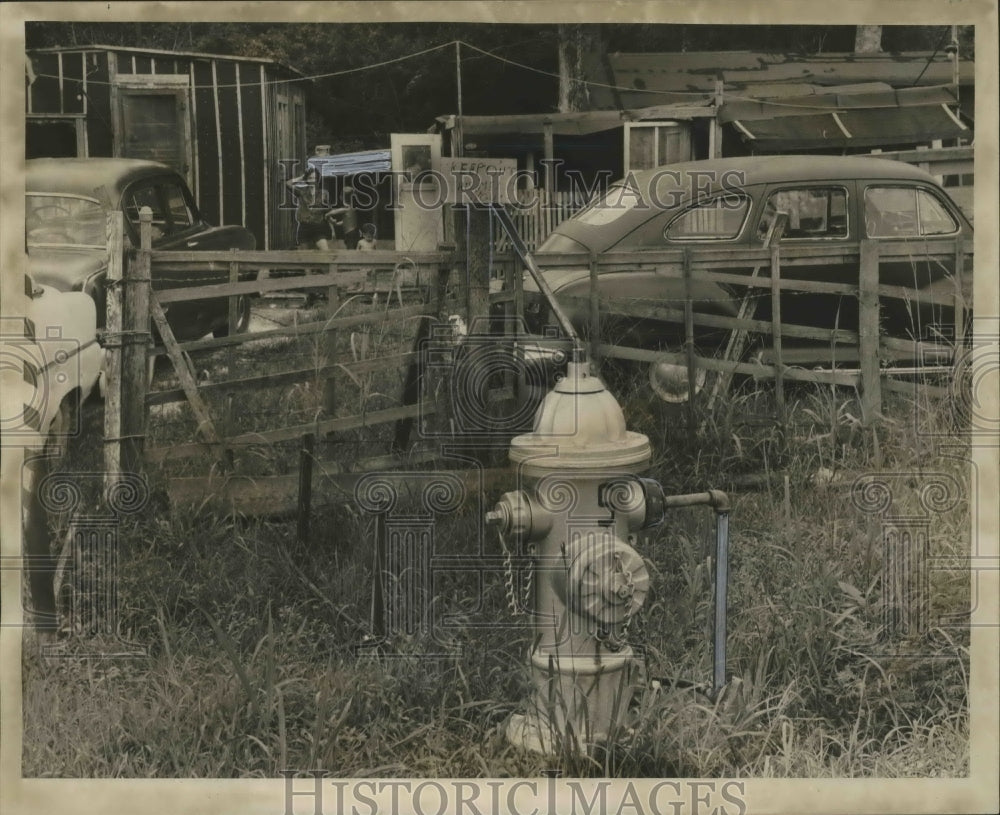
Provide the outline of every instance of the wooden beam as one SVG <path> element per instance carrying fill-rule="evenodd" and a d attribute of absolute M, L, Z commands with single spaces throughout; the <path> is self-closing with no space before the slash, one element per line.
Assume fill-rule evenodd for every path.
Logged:
<path fill-rule="evenodd" d="M 688 358 L 686 353 L 658 351 L 602 344 L 599 348 L 600 355 L 619 359 L 646 362 L 664 361 L 680 365 L 686 365 Z M 718 359 L 695 356 L 695 366 L 708 370 L 767 379 L 773 378 L 775 373 L 774 366 L 761 363 L 729 362 Z M 853 386 L 857 386 L 859 382 L 858 372 L 848 371 L 817 371 L 788 368 L 785 372 L 785 379 L 791 380 Z"/>
<path fill-rule="evenodd" d="M 334 330 L 368 324 L 386 319 L 386 312 L 370 312 L 331 320 L 313 322 L 230 337 L 224 337 L 186 342 L 179 345 L 182 351 L 211 350 L 251 342 L 282 337 L 293 338 Z M 429 307 L 423 303 L 396 309 L 388 311 L 389 318 L 397 321 L 426 315 Z M 152 350 L 158 355 L 165 350 L 161 345 Z"/>
<path fill-rule="evenodd" d="M 879 242 L 865 240 L 860 243 L 861 260 L 859 278 L 859 337 L 862 395 L 862 420 L 867 425 L 872 425 L 880 416 L 882 407 L 881 398 L 881 377 L 879 351 L 879 299 L 878 295 L 879 263 Z"/>
<path fill-rule="evenodd" d="M 407 418 L 424 416 L 433 413 L 436 407 L 430 403 L 425 403 L 368 412 L 364 414 L 328 419 L 320 421 L 263 431 L 247 433 L 225 439 L 225 443 L 228 447 L 262 445 L 294 440 L 309 432 L 320 434 L 339 432 L 393 422 Z M 146 459 L 157 463 L 176 458 L 182 458 L 200 455 L 205 452 L 205 445 L 200 443 L 183 443 L 165 447 L 155 448 L 147 452 Z"/>
<path fill-rule="evenodd" d="M 105 340 L 106 355 L 104 375 L 105 379 L 104 432 L 104 484 L 106 493 L 115 485 L 122 470 L 121 453 L 121 413 L 123 380 L 122 376 L 123 296 L 122 288 L 124 248 L 124 233 L 123 214 L 119 209 L 108 212 L 106 223 L 106 242 L 107 250 Z"/>
<path fill-rule="evenodd" d="M 228 467 L 229 460 L 221 443 L 207 408 L 198 391 L 197 385 L 186 360 L 174 337 L 172 330 L 167 321 L 162 307 L 155 294 L 150 299 L 151 315 L 163 341 L 172 364 L 197 421 L 197 433 L 209 444 L 212 451 L 222 465 Z M 203 445 L 194 445 L 199 450 L 204 450 Z"/>
<path fill-rule="evenodd" d="M 554 166 L 554 141 L 553 128 L 551 122 L 546 122 L 543 126 L 544 152 L 544 188 L 547 202 L 551 202 L 551 198 L 555 189 Z"/>
<path fill-rule="evenodd" d="M 257 390 L 261 388 L 283 386 L 300 382 L 331 377 L 339 371 L 354 373 L 366 373 L 405 367 L 417 358 L 417 353 L 412 351 L 384 357 L 338 363 L 329 363 L 319 367 L 312 367 L 223 381 L 206 383 L 199 385 L 199 392 L 205 395 L 243 390 Z M 183 401 L 186 397 L 183 387 L 149 393 L 146 400 L 148 405 L 160 405 Z"/>
<path fill-rule="evenodd" d="M 125 276 L 122 331 L 122 355 L 121 359 L 122 397 L 121 407 L 122 467 L 126 472 L 140 472 L 142 468 L 142 457 L 146 427 L 146 408 L 145 397 L 149 381 L 148 364 L 148 349 L 151 344 L 149 300 L 150 294 L 150 251 L 152 236 L 152 209 L 143 206 L 139 213 L 140 247 L 128 264 Z"/>

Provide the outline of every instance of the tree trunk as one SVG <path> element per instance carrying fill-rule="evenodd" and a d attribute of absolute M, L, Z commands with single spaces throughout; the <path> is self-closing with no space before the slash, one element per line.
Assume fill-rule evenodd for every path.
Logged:
<path fill-rule="evenodd" d="M 558 108 L 559 112 L 581 111 L 589 109 L 590 103 L 589 88 L 586 84 L 585 68 L 588 54 L 595 53 L 599 54 L 602 47 L 602 39 L 598 25 L 570 24 L 558 24 L 558 43 L 559 91 Z"/>
<path fill-rule="evenodd" d="M 882 26 L 874 25 L 858 25 L 856 28 L 855 45 L 854 49 L 855 53 L 880 53 L 881 49 Z"/>

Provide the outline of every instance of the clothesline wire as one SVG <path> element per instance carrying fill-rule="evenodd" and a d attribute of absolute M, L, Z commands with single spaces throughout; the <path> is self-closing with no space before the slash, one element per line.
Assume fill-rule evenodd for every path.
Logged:
<path fill-rule="evenodd" d="M 512 60 L 461 40 L 453 40 L 409 54 L 367 65 L 288 79 L 265 80 L 261 82 L 231 83 L 191 86 L 194 90 L 214 88 L 215 89 L 245 88 L 294 82 L 312 81 L 350 75 L 385 67 L 456 46 L 465 48 L 509 65 L 541 75 L 559 79 L 559 74 Z M 706 91 L 655 90 L 597 82 L 590 80 L 575 80 L 585 86 L 632 93 L 677 96 L 693 96 L 706 100 L 715 94 Z M 808 110 L 829 111 L 837 109 L 829 106 L 791 103 L 736 94 L 726 94 L 726 100 L 752 102 L 770 106 Z M 83 79 L 35 72 L 35 76 L 83 84 Z M 87 80 L 87 85 L 112 85 L 112 82 Z M 933 87 L 951 87 L 946 85 Z"/>

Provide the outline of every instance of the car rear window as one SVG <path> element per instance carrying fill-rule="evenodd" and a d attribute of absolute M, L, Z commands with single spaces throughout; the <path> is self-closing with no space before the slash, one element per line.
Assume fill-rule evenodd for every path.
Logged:
<path fill-rule="evenodd" d="M 688 209 L 670 222 L 665 228 L 663 234 L 667 240 L 728 240 L 737 237 L 742 230 L 750 207 L 750 198 L 741 194 L 728 194 L 717 196 Z"/>
<path fill-rule="evenodd" d="M 898 238 L 949 235 L 958 231 L 958 222 L 943 204 L 928 190 L 916 187 L 868 187 L 865 192 L 865 215 L 866 233 L 868 237 Z"/>
<path fill-rule="evenodd" d="M 636 188 L 630 184 L 615 184 L 609 188 L 605 194 L 597 198 L 574 217 L 575 222 L 593 226 L 602 226 L 612 223 L 638 206 L 646 206 Z"/>

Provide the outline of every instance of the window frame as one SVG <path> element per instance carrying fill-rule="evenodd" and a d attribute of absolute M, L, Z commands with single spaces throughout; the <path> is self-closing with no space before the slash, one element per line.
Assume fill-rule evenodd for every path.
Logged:
<path fill-rule="evenodd" d="M 783 192 L 814 189 L 833 190 L 840 190 L 844 192 L 845 200 L 846 233 L 842 236 L 820 235 L 791 237 L 786 233 L 780 238 L 780 242 L 817 241 L 849 241 L 851 237 L 851 215 L 852 203 L 850 186 L 843 182 L 825 182 L 809 182 L 804 184 L 768 187 L 761 199 L 761 211 L 756 223 L 756 240 L 762 240 L 760 233 L 760 225 L 766 209 L 767 203 L 773 195 Z"/>
<path fill-rule="evenodd" d="M 662 240 L 668 244 L 705 243 L 732 243 L 741 240 L 754 208 L 755 198 L 744 190 L 727 190 L 712 195 L 706 198 L 691 204 L 673 217 L 660 230 Z M 748 203 L 738 230 L 732 236 L 724 237 L 711 236 L 699 237 L 671 237 L 667 234 L 669 229 L 677 222 L 692 212 L 709 204 L 714 201 L 733 196 L 738 197 Z"/>
<path fill-rule="evenodd" d="M 937 194 L 933 187 L 925 184 L 909 184 L 900 182 L 890 183 L 880 183 L 876 181 L 865 185 L 864 192 L 861 198 L 862 211 L 861 213 L 864 224 L 864 238 L 875 240 L 898 240 L 898 241 L 954 238 L 962 233 L 962 222 L 943 197 Z M 914 192 L 916 207 L 916 224 L 919 234 L 911 235 L 870 235 L 868 230 L 867 201 L 869 191 L 879 189 L 905 189 Z M 920 199 L 918 194 L 921 190 L 928 193 L 949 216 L 954 224 L 954 229 L 946 233 L 921 234 Z"/>
<path fill-rule="evenodd" d="M 163 174 L 135 180 L 126 187 L 121 194 L 119 207 L 123 213 L 126 226 L 132 239 L 137 242 L 139 237 L 139 222 L 130 218 L 126 208 L 128 201 L 138 191 L 149 189 L 153 190 L 165 217 L 164 223 L 171 229 L 152 239 L 152 244 L 173 240 L 188 233 L 195 231 L 203 226 L 201 215 L 191 192 L 181 175 Z M 191 223 L 182 229 L 173 230 L 173 213 L 169 206 L 169 199 L 164 188 L 168 185 L 172 185 L 179 189 L 192 219 Z"/>

